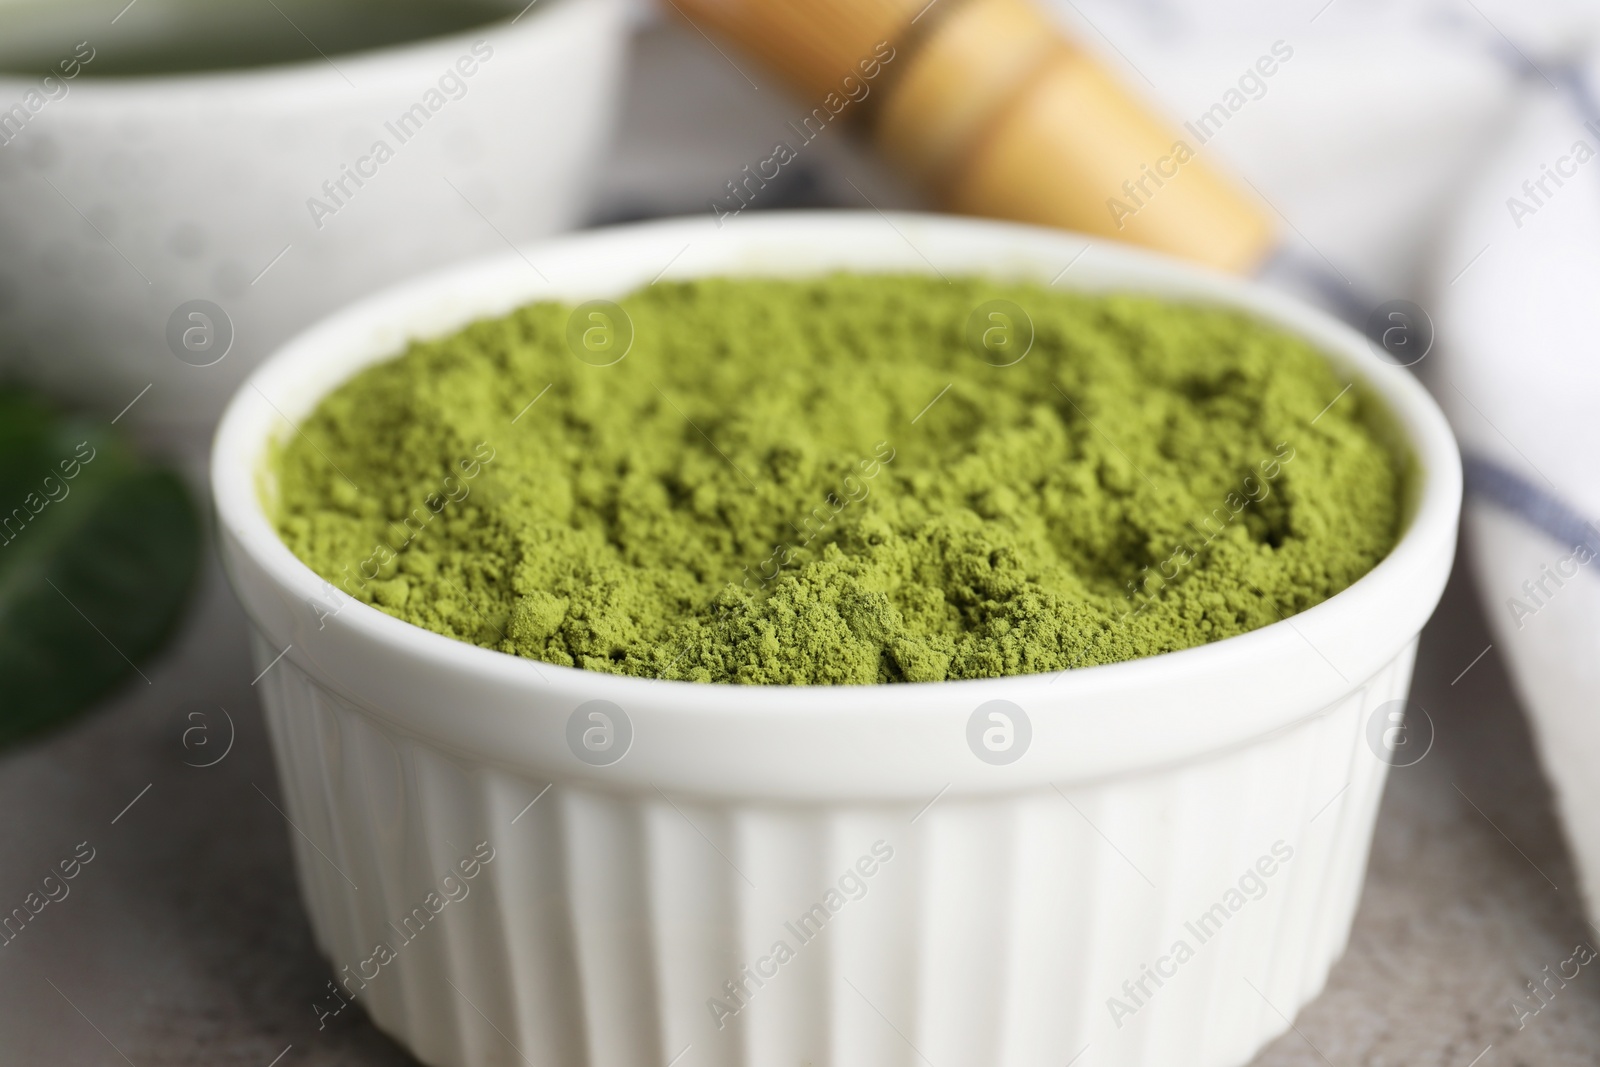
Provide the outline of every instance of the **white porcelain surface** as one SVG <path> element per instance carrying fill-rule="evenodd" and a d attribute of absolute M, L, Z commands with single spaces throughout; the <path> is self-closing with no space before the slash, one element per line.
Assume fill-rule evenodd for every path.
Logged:
<path fill-rule="evenodd" d="M 570 227 L 582 217 L 593 168 L 610 131 L 626 31 L 623 0 L 545 0 L 512 22 L 520 4 L 507 2 L 508 19 L 466 33 L 310 63 L 195 75 L 96 78 L 92 60 L 62 98 L 45 103 L 0 153 L 0 369 L 114 414 L 150 385 L 123 425 L 209 427 L 250 369 L 295 332 L 354 299 L 417 273 Z M 214 366 L 193 366 L 174 356 L 166 336 L 173 311 L 192 300 L 210 300 L 233 322 L 233 349 Z M 389 128 L 465 57 L 472 74 L 403 141 Z M 0 111 L 24 100 L 40 79 L 0 75 Z M 322 188 L 358 165 L 370 174 L 340 207 Z M 391 147 L 393 158 L 360 164 L 380 139 Z M 330 217 L 307 206 L 313 197 L 339 209 Z"/>
<path fill-rule="evenodd" d="M 230 404 L 214 444 L 213 475 L 224 561 L 257 632 L 263 692 L 307 904 L 319 942 L 337 973 L 401 938 L 393 926 L 482 840 L 496 850 L 465 900 L 449 906 L 359 993 L 369 1014 L 429 1063 L 443 1064 L 741 1065 L 1056 1064 L 1242 1065 L 1320 989 L 1348 934 L 1386 767 L 1366 741 L 1373 713 L 1406 693 L 1417 632 L 1437 602 L 1453 557 L 1461 478 L 1453 441 L 1435 406 L 1407 372 L 1376 359 L 1360 336 L 1311 309 L 1251 285 L 1110 245 L 1094 244 L 1057 283 L 1092 289 L 1130 289 L 1243 306 L 1309 337 L 1391 409 L 1420 472 L 1406 533 L 1390 557 L 1348 590 L 1287 622 L 1186 652 L 1050 676 L 894 686 L 750 688 L 597 676 L 456 643 L 336 596 L 276 539 L 257 497 L 264 448 L 334 385 L 404 344 L 541 296 L 612 297 L 653 279 L 717 273 L 807 274 L 829 269 L 977 272 L 1050 281 L 1085 248 L 1083 238 L 1025 227 L 927 216 L 815 213 L 654 224 L 589 234 L 446 271 L 366 300 L 296 338 L 258 371 Z M 623 707 L 635 731 L 631 749 L 609 767 L 580 762 L 564 739 L 568 716 L 595 698 Z M 1033 726 L 1032 744 L 1017 763 L 993 767 L 966 746 L 968 716 L 993 698 L 1023 706 Z M 880 841 L 894 856 L 803 946 L 787 928 Z M 1292 853 L 1206 942 L 1188 929 L 1276 847 Z M 719 1030 L 713 1004 L 747 964 L 777 970 Z M 1124 991 L 1183 939 L 1194 954 L 1142 997 Z M 797 953 L 785 964 L 761 963 L 781 938 Z"/>

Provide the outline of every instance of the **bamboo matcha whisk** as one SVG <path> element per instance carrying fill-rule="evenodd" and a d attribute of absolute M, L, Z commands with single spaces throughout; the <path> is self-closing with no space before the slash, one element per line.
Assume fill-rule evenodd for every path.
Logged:
<path fill-rule="evenodd" d="M 1028 0 L 680 0 L 673 5 L 705 28 L 732 40 L 782 77 L 807 103 L 846 99 L 868 87 L 851 114 L 879 149 L 951 211 L 1053 225 L 1136 243 L 1240 273 L 1258 267 L 1274 243 L 1273 226 L 1258 205 L 1194 153 L 1198 146 L 1185 140 L 1130 96 L 1092 57 L 1071 42 Z"/>

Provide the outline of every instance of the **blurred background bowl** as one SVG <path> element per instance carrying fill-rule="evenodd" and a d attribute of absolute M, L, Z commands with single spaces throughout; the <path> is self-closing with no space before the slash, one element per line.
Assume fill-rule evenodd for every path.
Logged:
<path fill-rule="evenodd" d="M 623 0 L 540 0 L 483 8 L 497 19 L 462 32 L 343 54 L 332 45 L 302 62 L 245 67 L 220 54 L 221 69 L 143 75 L 112 64 L 127 52 L 91 38 L 60 53 L 77 75 L 40 73 L 6 54 L 12 42 L 0 41 L 0 319 L 0 373 L 113 415 L 139 396 L 123 423 L 172 452 L 194 454 L 230 395 L 258 360 L 312 320 L 402 277 L 573 226 L 582 220 L 595 167 L 610 135 L 628 26 Z M 106 32 L 108 41 L 145 14 L 130 6 Z"/>

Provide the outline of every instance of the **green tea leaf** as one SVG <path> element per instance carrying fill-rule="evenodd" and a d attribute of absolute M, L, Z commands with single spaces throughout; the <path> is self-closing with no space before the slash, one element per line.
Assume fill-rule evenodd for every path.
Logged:
<path fill-rule="evenodd" d="M 186 489 L 174 473 L 144 464 L 110 427 L 79 418 L 62 416 L 23 394 L 0 390 L 0 745 L 55 724 L 83 709 L 129 675 L 165 642 L 185 605 L 197 570 L 200 542 L 199 516 Z"/>

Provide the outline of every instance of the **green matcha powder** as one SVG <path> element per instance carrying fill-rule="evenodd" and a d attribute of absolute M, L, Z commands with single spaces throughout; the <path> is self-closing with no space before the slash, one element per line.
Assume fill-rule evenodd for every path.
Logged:
<path fill-rule="evenodd" d="M 716 279 L 652 286 L 621 301 L 626 314 L 542 302 L 472 326 L 360 373 L 326 398 L 278 453 L 274 515 L 288 547 L 340 591 L 404 620 L 456 639 L 555 664 L 640 677 L 763 684 L 843 684 L 973 678 L 1057 671 L 1187 648 L 1266 626 L 1327 599 L 1366 573 L 1393 547 L 1398 531 L 1401 464 L 1379 436 L 1370 406 L 1307 343 L 1233 311 L 1132 296 L 1087 296 L 975 279 L 839 275 L 807 281 Z"/>

